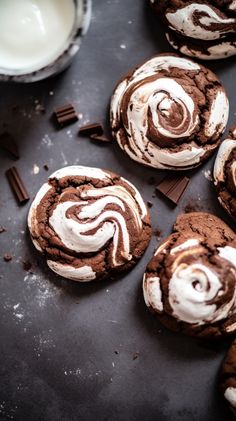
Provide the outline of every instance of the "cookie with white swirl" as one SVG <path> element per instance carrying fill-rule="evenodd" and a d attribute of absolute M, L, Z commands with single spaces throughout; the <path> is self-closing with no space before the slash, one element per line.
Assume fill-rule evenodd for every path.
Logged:
<path fill-rule="evenodd" d="M 236 54 L 236 0 L 203 0 L 199 1 L 191 0 L 148 0 L 154 9 L 166 24 L 168 29 L 166 34 L 167 39 L 174 49 L 178 50 L 183 54 L 205 60 L 212 60 L 221 59 L 232 56 Z"/>
<path fill-rule="evenodd" d="M 234 340 L 227 354 L 223 363 L 221 372 L 220 381 L 220 389 L 225 399 L 230 406 L 236 416 L 236 340 Z"/>
<path fill-rule="evenodd" d="M 31 206 L 28 217 L 28 224 L 32 240 L 36 248 L 45 255 L 48 266 L 56 273 L 66 278 L 77 281 L 86 282 L 107 278 L 118 272 L 131 268 L 143 254 L 150 240 L 151 235 L 150 218 L 147 208 L 141 196 L 135 187 L 125 179 L 109 171 L 93 168 L 78 166 L 73 166 L 59 169 L 49 177 L 48 182 L 43 185 L 37 194 Z"/>
<path fill-rule="evenodd" d="M 236 126 L 233 126 L 229 132 L 229 136 L 222 143 L 219 149 L 216 159 L 214 167 L 214 179 L 218 194 L 219 201 L 231 217 L 236 221 Z"/>
<path fill-rule="evenodd" d="M 157 250 L 153 258 L 148 265 L 144 276 L 143 285 L 144 297 L 146 304 L 165 326 L 173 330 L 200 337 L 219 337 L 232 334 L 236 331 L 236 235 L 222 220 L 210 214 L 198 212 L 179 215 L 172 233 Z"/>
<path fill-rule="evenodd" d="M 228 120 L 229 106 L 225 91 L 215 74 L 204 67 L 188 59 L 180 57 L 174 54 L 160 54 L 141 65 L 127 75 L 118 84 L 111 99 L 111 124 L 113 135 L 122 149 L 134 160 L 145 165 L 160 169 L 181 170 L 196 167 L 208 158 L 219 145 L 220 139 Z"/>

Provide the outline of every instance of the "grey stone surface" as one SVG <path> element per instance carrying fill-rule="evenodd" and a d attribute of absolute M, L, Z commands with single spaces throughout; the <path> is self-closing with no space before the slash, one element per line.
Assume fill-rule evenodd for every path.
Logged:
<path fill-rule="evenodd" d="M 214 157 L 202 167 L 189 173 L 191 177 L 191 184 L 177 209 L 173 208 L 159 196 L 152 199 L 154 187 L 147 183 L 152 175 L 157 181 L 164 177 L 164 173 L 143 167 L 131 161 L 115 144 L 100 146 L 77 136 L 78 124 L 58 131 L 50 119 L 55 106 L 71 101 L 83 116 L 80 123 L 99 120 L 106 122 L 109 99 L 115 83 L 127 70 L 158 52 L 171 51 L 160 26 L 145 5 L 143 0 L 95 0 L 91 25 L 78 55 L 69 69 L 57 78 L 35 84 L 25 85 L 0 84 L 0 130 L 6 129 L 16 138 L 22 158 L 15 163 L 2 151 L 0 158 L 0 222 L 8 231 L 0 235 L 0 259 L 1 263 L 0 284 L 0 420 L 35 421 L 106 421 L 217 421 L 233 419 L 218 393 L 217 379 L 221 361 L 230 342 L 211 344 L 174 334 L 164 329 L 145 307 L 142 296 L 141 283 L 143 273 L 157 243 L 155 235 L 144 257 L 132 271 L 116 281 L 97 284 L 81 285 L 61 279 L 47 269 L 44 259 L 33 249 L 26 226 L 26 220 L 29 204 L 18 208 L 4 175 L 6 169 L 15 164 L 19 170 L 32 198 L 50 173 L 63 166 L 77 164 L 107 168 L 122 174 L 138 187 L 145 199 L 153 201 L 154 205 L 151 209 L 153 228 L 161 230 L 161 237 L 168 235 L 177 215 L 190 203 L 206 211 L 211 211 L 231 223 L 217 201 L 213 184 L 208 178 L 213 165 Z M 235 122 L 236 101 L 235 94 L 235 58 L 207 65 L 219 75 L 227 90 L 231 103 L 230 124 Z M 22 267 L 22 261 L 27 259 L 33 263 L 32 274 L 25 272 Z M 13 260 L 6 264 L 2 258 L 5 252 L 13 253 Z M 45 105 L 46 114 L 39 114 L 38 103 Z M 133 361 L 134 352 L 139 352 L 139 357 Z M 49 172 L 44 170 L 43 164 L 48 164 Z"/>

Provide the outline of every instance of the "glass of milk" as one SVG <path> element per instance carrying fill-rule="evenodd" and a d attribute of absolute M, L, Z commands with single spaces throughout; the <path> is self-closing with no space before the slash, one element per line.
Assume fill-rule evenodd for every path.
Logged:
<path fill-rule="evenodd" d="M 89 25 L 91 13 L 91 0 L 0 0 L 0 81 L 8 81 L 31 82 L 43 79 L 59 72 L 69 65 L 72 59 L 79 49 L 81 38 L 85 33 Z"/>

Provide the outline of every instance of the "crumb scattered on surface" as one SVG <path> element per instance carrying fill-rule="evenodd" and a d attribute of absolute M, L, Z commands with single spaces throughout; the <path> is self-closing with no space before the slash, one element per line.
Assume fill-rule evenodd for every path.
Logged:
<path fill-rule="evenodd" d="M 1 226 L 0 227 L 0 234 L 2 234 L 2 233 L 7 231 L 5 227 Z"/>
<path fill-rule="evenodd" d="M 133 360 L 137 360 L 135 359 L 139 358 L 140 354 L 139 352 L 135 352 L 133 355 Z"/>
<path fill-rule="evenodd" d="M 213 181 L 213 178 L 211 170 L 205 170 L 207 171 L 203 171 L 204 177 L 209 181 Z"/>
<path fill-rule="evenodd" d="M 10 262 L 12 259 L 13 258 L 11 254 L 9 253 L 5 253 L 3 259 L 4 257 L 4 261 L 6 262 Z"/>
<path fill-rule="evenodd" d="M 30 260 L 26 260 L 22 262 L 23 270 L 25 270 L 27 272 L 31 270 L 32 268 L 32 262 L 31 264 Z"/>

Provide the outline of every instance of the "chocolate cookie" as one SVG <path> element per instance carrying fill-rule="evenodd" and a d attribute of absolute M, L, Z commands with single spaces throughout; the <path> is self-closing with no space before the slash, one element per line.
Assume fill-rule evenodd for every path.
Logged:
<path fill-rule="evenodd" d="M 116 88 L 111 101 L 111 124 L 113 135 L 123 150 L 134 160 L 145 165 L 161 169 L 179 170 L 192 168 L 198 166 L 211 155 L 219 143 L 221 135 L 225 128 L 228 119 L 229 105 L 225 91 L 218 79 L 210 70 L 188 59 L 182 58 L 174 54 L 160 54 L 138 67 L 123 78 Z"/>
<path fill-rule="evenodd" d="M 226 400 L 235 414 L 236 416 L 236 341 L 235 339 L 231 346 L 223 363 L 220 380 L 220 388 L 223 395 Z"/>
<path fill-rule="evenodd" d="M 206 213 L 197 212 L 180 215 L 174 227 L 173 232 L 157 250 L 152 260 L 148 265 L 144 276 L 143 287 L 145 301 L 150 310 L 157 315 L 161 322 L 170 329 L 192 335 L 204 337 L 216 337 L 231 334 L 236 330 L 236 235 L 223 221 L 216 217 Z"/>
<path fill-rule="evenodd" d="M 167 25 L 168 31 L 166 35 L 168 40 L 172 47 L 178 50 L 183 54 L 205 60 L 222 59 L 236 54 L 236 0 L 203 0 L 199 1 L 189 0 L 148 0 L 154 9 Z"/>
<path fill-rule="evenodd" d="M 236 221 L 236 125 L 230 130 L 228 138 L 223 141 L 219 149 L 217 157 L 215 162 L 214 169 L 214 179 L 218 194 L 218 198 L 220 202 L 232 218 Z"/>
<path fill-rule="evenodd" d="M 28 218 L 28 224 L 33 242 L 36 248 L 45 255 L 49 267 L 63 277 L 77 281 L 85 282 L 109 277 L 113 274 L 132 267 L 143 254 L 150 240 L 151 233 L 149 212 L 140 194 L 131 183 L 119 176 L 109 171 L 93 168 L 77 166 L 71 166 L 57 171 L 50 176 L 48 182 L 42 186 L 32 203 Z"/>

